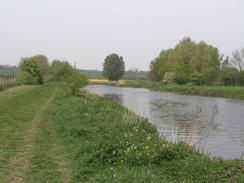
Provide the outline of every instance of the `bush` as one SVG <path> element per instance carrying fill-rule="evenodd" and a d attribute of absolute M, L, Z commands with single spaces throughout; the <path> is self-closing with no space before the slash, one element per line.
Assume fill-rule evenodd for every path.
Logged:
<path fill-rule="evenodd" d="M 204 82 L 208 85 L 216 85 L 219 79 L 219 76 L 220 70 L 215 68 L 216 67 L 211 66 L 213 67 L 208 67 L 204 69 L 203 69 L 202 73 Z"/>
<path fill-rule="evenodd" d="M 84 74 L 79 74 L 77 70 L 75 68 L 72 73 L 73 74 L 67 74 L 61 78 L 61 86 L 66 94 L 69 95 L 74 96 L 78 96 L 82 93 L 80 89 L 80 88 L 88 83 L 88 79 L 87 78 Z"/>
<path fill-rule="evenodd" d="M 36 79 L 28 72 L 20 72 L 22 73 L 18 76 L 17 81 L 22 84 L 31 85 L 33 85 L 38 84 Z"/>
<path fill-rule="evenodd" d="M 188 76 L 185 72 L 181 71 L 177 73 L 176 73 L 173 78 L 173 80 L 176 84 L 180 84 L 181 85 L 185 84 L 189 81 L 189 77 Z"/>
<path fill-rule="evenodd" d="M 238 85 L 239 77 L 239 72 L 237 68 L 231 67 L 229 67 L 225 69 L 222 72 L 222 79 L 225 86 L 233 86 Z"/>
<path fill-rule="evenodd" d="M 40 72 L 40 65 L 37 58 L 35 57 L 27 57 L 25 58 L 21 58 L 21 59 L 18 66 L 21 71 L 21 75 L 23 72 L 23 80 L 28 82 L 23 84 L 33 84 L 31 83 L 38 84 L 43 84 L 43 79 Z M 35 81 L 35 82 L 30 79 L 30 75 Z M 24 73 L 25 72 L 30 73 L 28 74 Z"/>
<path fill-rule="evenodd" d="M 197 72 L 196 72 L 192 74 L 191 73 L 189 81 L 195 84 L 196 85 L 202 85 L 204 83 L 203 80 L 202 74 L 201 74 Z"/>

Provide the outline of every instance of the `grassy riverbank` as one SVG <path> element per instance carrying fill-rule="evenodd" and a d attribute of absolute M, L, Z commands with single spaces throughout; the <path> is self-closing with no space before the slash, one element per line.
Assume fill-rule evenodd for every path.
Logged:
<path fill-rule="evenodd" d="M 147 88 L 150 89 L 157 91 L 176 92 L 185 94 L 198 95 L 207 96 L 222 97 L 226 98 L 243 99 L 244 101 L 244 87 L 238 86 L 197 86 L 177 85 L 163 85 L 162 82 L 141 81 L 140 81 L 126 81 L 124 86 L 127 87 Z"/>
<path fill-rule="evenodd" d="M 65 96 L 61 90 L 54 85 L 45 85 L 43 86 L 21 86 L 0 94 L 0 126 L 2 130 L 0 134 L 0 182 L 119 182 L 232 182 L 241 182 L 244 178 L 244 173 L 243 160 L 224 160 L 220 158 L 212 159 L 196 151 L 192 148 L 183 143 L 174 144 L 165 140 L 164 137 L 159 136 L 155 127 L 149 123 L 143 118 L 139 117 L 128 111 L 122 106 L 112 103 L 107 99 L 95 95 L 85 94 L 79 98 Z"/>

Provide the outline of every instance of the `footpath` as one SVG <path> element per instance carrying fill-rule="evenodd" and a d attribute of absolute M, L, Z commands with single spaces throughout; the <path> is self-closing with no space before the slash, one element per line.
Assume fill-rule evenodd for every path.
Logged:
<path fill-rule="evenodd" d="M 55 86 L 20 86 L 4 92 L 0 92 L 0 170 L 0 183 L 23 182 L 69 182 L 68 170 L 65 166 L 66 164 L 61 156 L 59 152 L 59 148 L 56 142 L 57 136 L 56 138 L 52 124 L 46 117 L 45 113 L 49 108 L 57 90 Z"/>

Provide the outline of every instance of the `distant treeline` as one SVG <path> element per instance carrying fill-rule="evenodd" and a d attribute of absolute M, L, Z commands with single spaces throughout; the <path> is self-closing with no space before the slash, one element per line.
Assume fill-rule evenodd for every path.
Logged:
<path fill-rule="evenodd" d="M 147 80 L 147 71 L 138 71 L 137 69 L 133 68 L 125 72 L 125 74 L 122 79 L 131 80 Z M 98 70 L 84 70 L 78 69 L 79 73 L 87 75 L 88 78 L 91 79 L 105 79 L 103 75 L 103 72 Z"/>
<path fill-rule="evenodd" d="M 129 69 L 131 70 L 128 70 L 123 78 L 124 79 L 135 80 L 147 80 L 147 71 L 140 71 L 133 69 L 135 70 Z M 20 73 L 20 71 L 17 66 L 4 65 L 0 65 L 0 75 L 19 75 Z M 90 70 L 78 69 L 79 73 L 85 74 L 89 79 L 105 79 L 102 73 L 102 71 L 96 70 Z M 129 75 L 132 78 L 132 79 L 129 78 Z"/>

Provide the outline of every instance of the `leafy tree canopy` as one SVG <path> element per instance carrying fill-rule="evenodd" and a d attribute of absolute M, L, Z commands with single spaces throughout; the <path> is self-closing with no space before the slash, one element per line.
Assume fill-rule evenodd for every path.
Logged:
<path fill-rule="evenodd" d="M 35 56 L 37 59 L 40 65 L 40 71 L 42 76 L 46 76 L 48 73 L 50 64 L 47 57 L 44 55 L 43 55 L 40 54 Z"/>
<path fill-rule="evenodd" d="M 165 72 L 178 72 L 184 73 L 189 76 L 194 73 L 198 73 L 201 74 L 203 70 L 207 67 L 212 66 L 216 68 L 216 69 L 220 69 L 220 62 L 222 58 L 219 54 L 218 49 L 210 45 L 209 45 L 202 41 L 198 43 L 194 42 L 188 37 L 184 38 L 172 49 L 163 50 L 159 55 L 159 56 L 152 61 L 149 66 L 149 80 L 160 81 L 163 79 Z"/>
<path fill-rule="evenodd" d="M 109 80 L 110 81 L 116 81 L 122 78 L 125 72 L 125 64 L 122 56 L 118 56 L 118 55 L 114 53 L 109 55 L 105 58 L 105 62 L 103 64 L 103 76 Z"/>
<path fill-rule="evenodd" d="M 73 67 L 68 63 L 68 61 L 53 60 L 50 67 L 49 72 L 48 80 L 53 81 L 60 81 L 61 77 L 67 75 L 71 75 L 73 71 Z"/>
<path fill-rule="evenodd" d="M 21 74 L 25 74 L 23 73 L 27 72 L 29 76 L 33 77 L 37 84 L 43 84 L 43 79 L 41 75 L 40 69 L 40 65 L 37 58 L 35 57 L 22 57 L 18 65 L 18 67 L 21 71 Z"/>

